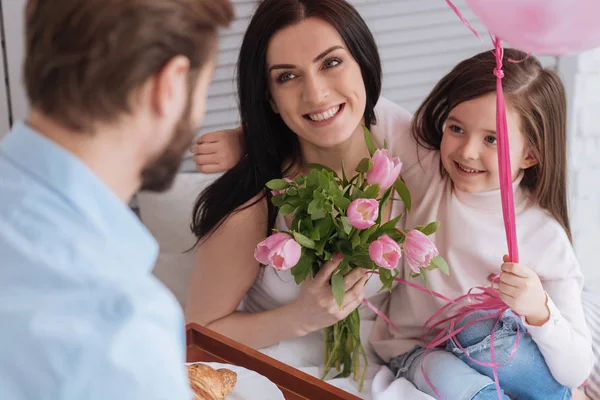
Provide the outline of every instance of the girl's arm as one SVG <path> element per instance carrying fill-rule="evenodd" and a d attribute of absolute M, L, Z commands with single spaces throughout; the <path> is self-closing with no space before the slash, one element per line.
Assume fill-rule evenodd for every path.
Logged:
<path fill-rule="evenodd" d="M 541 326 L 526 325 L 529 332 L 544 356 L 546 362 L 556 380 L 567 387 L 574 388 L 580 386 L 589 376 L 593 367 L 594 359 L 591 336 L 586 324 L 581 301 L 582 281 L 582 276 L 574 274 L 563 279 L 541 281 L 548 295 L 548 308 L 550 312 L 550 319 Z"/>
<path fill-rule="evenodd" d="M 196 144 L 191 146 L 190 152 L 194 154 L 193 158 L 198 171 L 206 174 L 224 172 L 235 166 L 240 160 L 246 150 L 241 125 L 233 129 L 224 130 L 207 133 L 198 138 Z"/>

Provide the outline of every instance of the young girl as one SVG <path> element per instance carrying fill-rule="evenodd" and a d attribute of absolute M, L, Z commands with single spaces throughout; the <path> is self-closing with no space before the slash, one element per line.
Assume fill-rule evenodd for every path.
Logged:
<path fill-rule="evenodd" d="M 503 85 L 507 103 L 507 115 L 520 263 L 502 262 L 506 246 L 500 194 L 496 144 L 495 58 L 492 52 L 484 52 L 460 63 L 438 83 L 413 117 L 413 137 L 396 137 L 394 148 L 403 149 L 401 157 L 404 164 L 403 176 L 411 192 L 415 206 L 406 218 L 408 227 L 435 218 L 442 223 L 434 239 L 439 251 L 447 260 L 453 272 L 450 277 L 430 273 L 429 288 L 450 298 L 457 298 L 475 286 L 489 286 L 489 278 L 500 274 L 497 286 L 500 297 L 510 308 L 495 327 L 494 339 L 496 362 L 506 365 L 498 369 L 500 385 L 506 394 L 523 399 L 570 399 L 570 389 L 579 386 L 588 376 L 594 363 L 590 336 L 585 323 L 581 301 L 583 278 L 572 248 L 567 206 L 566 183 L 566 103 L 563 85 L 555 72 L 543 68 L 536 59 L 509 48 L 505 51 Z M 393 293 L 387 313 L 403 335 L 379 319 L 370 340 L 398 377 L 405 377 L 426 393 L 450 399 L 498 399 L 492 376 L 492 370 L 473 361 L 491 363 L 490 336 L 497 319 L 489 319 L 470 326 L 448 342 L 445 348 L 425 353 L 422 342 L 405 338 L 421 336 L 426 320 L 444 305 L 444 301 L 413 289 L 403 287 Z M 483 316 L 479 312 L 466 317 L 460 326 Z M 518 332 L 518 349 L 508 362 Z"/>
<path fill-rule="evenodd" d="M 418 110 L 413 120 L 413 136 L 397 128 L 398 135 L 388 134 L 388 146 L 403 161 L 403 177 L 411 191 L 414 205 L 405 222 L 408 227 L 438 219 L 442 225 L 433 238 L 441 254 L 451 266 L 451 276 L 428 274 L 428 284 L 432 290 L 450 298 L 457 298 L 475 286 L 489 286 L 491 277 L 500 275 L 497 287 L 502 301 L 510 307 L 497 324 L 494 318 L 470 326 L 448 342 L 444 349 L 429 350 L 425 358 L 424 341 L 409 338 L 422 336 L 425 322 L 446 304 L 443 300 L 402 285 L 393 291 L 386 313 L 402 334 L 393 329 L 382 319 L 378 319 L 369 341 L 398 377 L 405 377 L 426 393 L 446 399 L 498 399 L 491 369 L 472 361 L 491 362 L 490 337 L 494 327 L 495 362 L 506 365 L 498 369 L 500 385 L 505 394 L 522 399 L 570 399 L 572 388 L 580 386 L 592 370 L 591 338 L 585 323 L 581 301 L 583 278 L 572 248 L 567 206 L 566 183 L 566 103 L 563 85 L 556 73 L 542 67 L 537 59 L 515 50 L 505 49 L 503 86 L 506 97 L 508 128 L 520 257 L 520 263 L 505 262 L 506 246 L 499 187 L 496 144 L 495 58 L 492 52 L 484 52 L 462 62 L 440 81 Z M 392 113 L 402 123 L 403 110 L 382 98 L 376 108 L 376 115 L 389 114 L 385 121 L 393 121 Z M 458 326 L 463 326 L 483 315 L 480 311 L 466 317 Z M 401 268 L 401 275 L 407 280 L 410 268 Z M 518 348 L 508 363 L 518 333 Z M 200 144 L 191 150 L 198 154 L 206 145 Z M 215 156 L 205 154 L 199 164 Z M 230 150 L 222 146 L 220 152 L 227 154 Z M 226 133 L 234 138 L 236 130 Z M 382 128 L 394 131 L 393 125 Z M 513 64 L 509 59 L 524 61 Z"/>

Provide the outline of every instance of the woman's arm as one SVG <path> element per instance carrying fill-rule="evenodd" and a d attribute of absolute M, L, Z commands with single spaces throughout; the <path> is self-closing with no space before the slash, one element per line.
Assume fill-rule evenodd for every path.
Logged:
<path fill-rule="evenodd" d="M 198 248 L 187 301 L 186 318 L 187 322 L 195 322 L 246 345 L 257 349 L 265 347 L 286 339 L 301 336 L 333 324 L 346 316 L 359 305 L 363 297 L 366 274 L 358 267 L 345 278 L 346 290 L 344 305 L 340 311 L 336 305 L 329 282 L 329 277 L 339 262 L 328 262 L 315 278 L 308 280 L 302 285 L 300 295 L 294 302 L 274 310 L 254 313 L 236 311 L 237 307 L 259 274 L 260 265 L 254 258 L 254 250 L 257 244 L 264 239 L 267 228 L 267 214 L 266 199 L 233 214 L 209 237 L 203 240 Z"/>

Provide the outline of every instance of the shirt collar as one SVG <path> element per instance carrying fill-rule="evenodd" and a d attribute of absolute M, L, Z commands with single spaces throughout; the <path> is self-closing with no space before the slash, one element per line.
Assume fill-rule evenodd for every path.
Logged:
<path fill-rule="evenodd" d="M 458 200 L 467 205 L 475 208 L 502 213 L 502 201 L 500 188 L 498 189 L 486 192 L 470 193 L 462 191 L 454 187 L 453 189 Z M 524 177 L 524 173 L 522 171 L 512 183 L 515 209 L 515 212 L 520 212 L 530 204 L 531 199 L 527 190 L 521 187 L 520 184 Z"/>
<path fill-rule="evenodd" d="M 115 265 L 121 269 L 129 269 L 133 266 L 138 266 L 146 272 L 150 272 L 154 266 L 158 252 L 158 243 L 128 206 L 122 202 L 110 188 L 82 161 L 74 155 L 34 130 L 22 122 L 18 122 L 0 144 L 0 152 L 18 166 L 48 188 L 74 211 L 79 214 L 96 228 L 101 231 L 108 247 L 113 254 L 105 254 L 112 259 L 122 261 L 127 260 L 129 265 Z"/>

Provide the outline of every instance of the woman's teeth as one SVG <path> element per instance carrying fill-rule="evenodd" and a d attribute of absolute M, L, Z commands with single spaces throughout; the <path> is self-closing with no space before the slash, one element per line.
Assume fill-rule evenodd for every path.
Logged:
<path fill-rule="evenodd" d="M 338 105 L 322 113 L 314 114 L 308 114 L 309 119 L 313 120 L 311 121 L 319 122 L 327 120 L 333 117 L 340 111 L 342 105 Z"/>
<path fill-rule="evenodd" d="M 483 171 L 472 169 L 468 169 L 470 168 L 465 167 L 459 163 L 457 163 L 458 167 L 462 170 L 469 173 L 478 173 L 483 172 Z"/>

